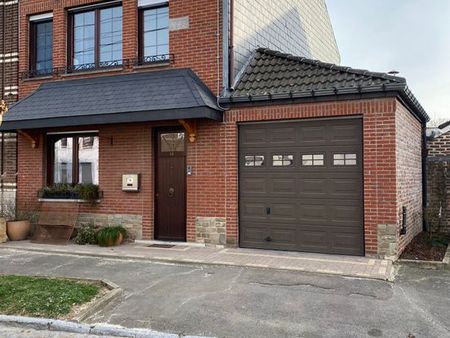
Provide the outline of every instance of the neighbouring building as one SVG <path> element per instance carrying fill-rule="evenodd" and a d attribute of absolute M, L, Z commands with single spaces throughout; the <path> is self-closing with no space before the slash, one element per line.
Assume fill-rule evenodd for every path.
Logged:
<path fill-rule="evenodd" d="M 278 50 L 291 54 L 335 64 L 340 64 L 340 56 L 333 30 L 328 13 L 325 0 L 235 0 L 230 2 L 230 16 L 233 29 L 233 38 L 230 45 L 233 58 L 232 71 L 234 75 L 239 73 L 249 59 L 251 55 L 257 48 L 262 47 Z"/>
<path fill-rule="evenodd" d="M 0 2 L 0 100 L 4 101 L 9 106 L 18 100 L 18 66 L 19 62 L 18 53 L 18 23 L 19 19 L 18 14 L 18 0 Z M 14 212 L 16 189 L 16 155 L 17 141 L 16 134 L 12 132 L 2 132 L 0 135 L 0 208 L 3 212 L 10 213 Z"/>
<path fill-rule="evenodd" d="M 21 78 L 19 89 L 20 101 L 4 115 L 1 131 L 18 131 L 18 208 L 64 208 L 79 203 L 79 223 L 92 222 L 98 225 L 123 224 L 137 239 L 183 241 L 244 247 L 355 255 L 397 256 L 422 227 L 422 158 L 424 126 L 429 117 L 408 88 L 404 78 L 329 64 L 340 60 L 323 1 L 311 1 L 311 13 L 320 13 L 312 20 L 299 19 L 305 30 L 307 36 L 308 48 L 297 39 L 297 30 L 286 31 L 296 19 L 293 13 L 303 1 L 283 1 L 280 9 L 249 14 L 246 20 L 241 17 L 246 2 L 223 0 L 145 0 L 113 1 L 71 0 L 23 0 L 20 7 L 19 63 Z M 102 193 L 99 202 L 94 205 L 77 200 L 38 198 L 37 191 L 59 183 L 97 183 Z M 273 46 L 282 37 L 290 37 L 296 56 L 256 46 Z M 238 29 L 251 32 L 244 40 Z M 251 22 L 252 29 L 241 28 L 243 24 Z M 278 47 L 288 50 L 289 40 Z M 326 63 L 309 59 L 305 56 L 323 59 Z"/>
<path fill-rule="evenodd" d="M 427 187 L 428 207 L 435 210 L 431 212 L 439 213 L 441 217 L 440 226 L 442 231 L 450 233 L 450 120 L 431 130 L 427 143 Z"/>

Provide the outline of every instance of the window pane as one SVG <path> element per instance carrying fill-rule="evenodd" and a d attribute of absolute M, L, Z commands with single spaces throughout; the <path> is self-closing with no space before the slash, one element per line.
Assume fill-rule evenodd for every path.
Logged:
<path fill-rule="evenodd" d="M 324 164 L 324 155 L 322 154 L 309 154 L 305 155 L 302 155 L 302 165 L 305 166 L 323 166 Z"/>
<path fill-rule="evenodd" d="M 255 166 L 255 156 L 245 156 L 245 166 L 247 167 L 251 167 Z"/>
<path fill-rule="evenodd" d="M 351 154 L 335 154 L 333 155 L 334 165 L 338 166 L 342 165 L 347 166 L 353 166 L 357 165 L 357 154 L 353 154 L 355 153 Z"/>
<path fill-rule="evenodd" d="M 170 152 L 168 153 L 177 152 L 183 152 L 185 148 L 185 134 L 183 133 L 169 133 L 165 134 L 161 134 L 161 152 Z"/>
<path fill-rule="evenodd" d="M 95 32 L 95 11 L 89 11 L 91 12 L 80 13 L 74 15 L 74 54 L 73 65 L 82 65 L 91 64 L 95 62 L 94 54 Z"/>
<path fill-rule="evenodd" d="M 53 37 L 52 30 L 52 24 L 51 20 L 46 22 L 34 23 L 35 27 L 35 44 L 34 46 L 35 64 L 31 66 L 37 71 L 42 74 L 51 72 L 52 66 L 52 41 Z"/>
<path fill-rule="evenodd" d="M 54 156 L 53 171 L 54 183 L 72 183 L 72 172 L 73 150 L 73 138 L 63 138 L 54 143 Z"/>
<path fill-rule="evenodd" d="M 122 51 L 122 7 L 114 7 L 116 8 L 111 8 L 100 10 L 100 62 L 104 62 L 117 61 L 121 59 Z"/>
<path fill-rule="evenodd" d="M 98 136 L 89 136 L 87 137 L 79 137 L 78 140 L 79 149 L 78 154 L 79 172 L 79 176 L 78 183 L 88 184 L 89 183 L 98 185 L 99 181 L 98 169 L 99 157 L 99 140 Z"/>
<path fill-rule="evenodd" d="M 143 11 L 143 43 L 144 57 L 166 54 L 169 54 L 169 22 L 168 7 L 162 7 L 160 8 L 148 9 Z"/>
<path fill-rule="evenodd" d="M 255 155 L 248 155 L 246 156 L 245 157 L 245 164 L 243 164 L 247 167 L 260 167 L 264 165 L 264 161 L 265 157 L 263 155 L 259 155 L 253 156 Z"/>
<path fill-rule="evenodd" d="M 273 155 L 273 163 L 272 161 L 273 166 L 292 166 L 294 163 L 293 158 L 294 160 L 294 156 L 292 155 Z"/>

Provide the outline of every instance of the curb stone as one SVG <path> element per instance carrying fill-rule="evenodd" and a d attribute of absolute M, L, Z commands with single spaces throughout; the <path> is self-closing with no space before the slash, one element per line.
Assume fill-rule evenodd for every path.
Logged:
<path fill-rule="evenodd" d="M 206 338 L 208 337 L 194 336 L 182 336 L 175 334 L 165 333 L 148 329 L 131 329 L 116 325 L 105 324 L 101 323 L 97 324 L 81 324 L 74 322 L 59 320 L 39 318 L 15 316 L 0 315 L 0 324 L 8 326 L 30 328 L 38 330 L 45 330 L 83 334 L 88 334 L 102 336 L 141 338 Z"/>
<path fill-rule="evenodd" d="M 447 269 L 450 269 L 450 244 L 447 249 L 447 251 L 444 257 L 443 262 L 445 264 L 447 264 Z"/>
<path fill-rule="evenodd" d="M 104 295 L 93 303 L 87 308 L 83 311 L 78 314 L 74 319 L 75 321 L 80 322 L 84 321 L 91 316 L 105 308 L 106 306 L 120 302 L 122 297 L 123 291 L 119 286 L 114 283 L 107 280 L 102 280 L 101 282 L 109 291 Z"/>

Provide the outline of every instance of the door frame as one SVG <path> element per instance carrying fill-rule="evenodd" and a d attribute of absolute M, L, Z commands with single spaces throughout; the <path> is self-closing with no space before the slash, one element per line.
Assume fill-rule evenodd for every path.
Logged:
<path fill-rule="evenodd" d="M 158 189 L 158 170 L 159 148 L 159 135 L 164 132 L 181 132 L 185 133 L 185 146 L 183 166 L 183 172 L 185 177 L 184 192 L 184 236 L 182 242 L 187 242 L 187 177 L 186 173 L 187 151 L 187 147 L 188 143 L 186 139 L 186 132 L 184 128 L 180 126 L 168 126 L 166 127 L 159 127 L 153 128 L 153 185 L 154 189 L 152 195 L 153 193 L 153 200 L 154 218 L 153 227 L 154 233 L 153 237 L 155 240 L 159 240 L 159 225 L 158 227 L 159 220 L 158 209 L 157 205 L 158 201 L 157 195 Z M 169 240 L 161 239 L 164 241 L 171 241 Z"/>

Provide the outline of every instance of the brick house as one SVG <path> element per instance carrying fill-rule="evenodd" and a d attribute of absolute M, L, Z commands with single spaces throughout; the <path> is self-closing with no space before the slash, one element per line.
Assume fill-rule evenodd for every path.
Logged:
<path fill-rule="evenodd" d="M 427 203 L 428 207 L 440 209 L 441 217 L 442 215 L 441 227 L 442 231 L 450 233 L 450 171 L 450 121 L 448 121 L 435 128 L 429 136 L 427 142 Z"/>
<path fill-rule="evenodd" d="M 0 2 L 0 100 L 2 100 L 8 105 L 15 103 L 18 98 L 18 13 L 18 0 L 13 1 L 4 1 Z M 11 207 L 14 207 L 16 188 L 16 154 L 17 140 L 16 133 L 6 132 L 0 134 L 0 173 L 1 177 L 0 184 L 0 209 L 6 212 L 11 211 Z"/>
<path fill-rule="evenodd" d="M 23 76 L 19 86 L 20 101 L 3 116 L 2 131 L 18 131 L 18 208 L 61 208 L 70 203 L 80 203 L 79 222 L 93 222 L 99 225 L 124 224 L 137 239 L 198 242 L 242 247 L 356 255 L 396 256 L 422 228 L 422 158 L 424 126 L 428 117 L 402 78 L 343 67 L 264 49 L 248 50 L 255 44 L 275 45 L 278 39 L 269 28 L 262 25 L 261 34 L 252 34 L 246 39 L 238 39 L 239 16 L 232 11 L 242 2 L 225 0 L 115 1 L 97 2 L 85 0 L 40 1 L 23 0 L 20 9 L 19 67 Z M 57 183 L 79 184 L 90 183 L 98 185 L 102 193 L 99 203 L 93 205 L 74 200 L 38 198 L 37 191 Z M 333 35 L 325 33 L 328 48 L 320 54 L 323 60 L 339 62 Z M 312 45 L 302 55 L 314 57 Z"/>

